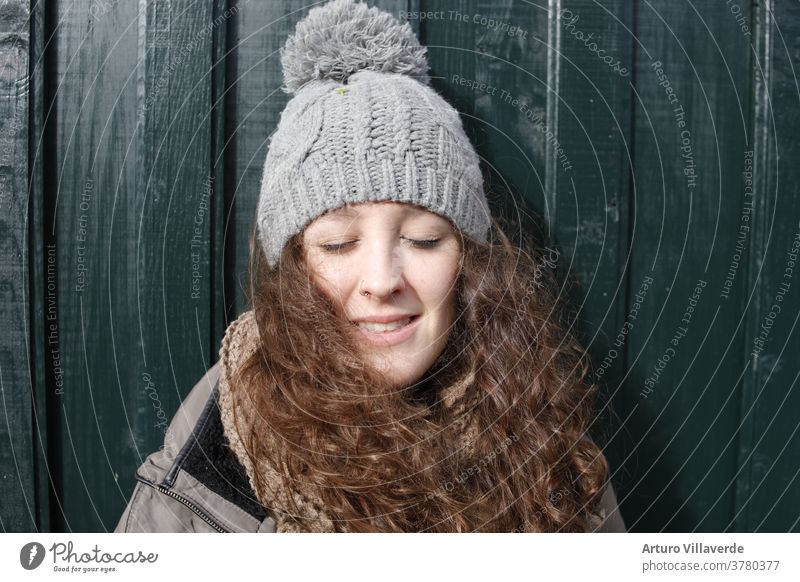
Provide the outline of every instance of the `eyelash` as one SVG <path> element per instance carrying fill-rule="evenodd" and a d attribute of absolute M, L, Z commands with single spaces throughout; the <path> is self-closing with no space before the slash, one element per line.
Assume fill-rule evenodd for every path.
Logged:
<path fill-rule="evenodd" d="M 422 249 L 430 249 L 435 247 L 440 242 L 441 238 L 435 238 L 437 239 L 423 240 L 407 239 L 415 248 Z M 320 245 L 325 252 L 332 253 L 336 253 L 340 252 L 356 242 L 357 241 L 349 241 L 344 243 Z"/>

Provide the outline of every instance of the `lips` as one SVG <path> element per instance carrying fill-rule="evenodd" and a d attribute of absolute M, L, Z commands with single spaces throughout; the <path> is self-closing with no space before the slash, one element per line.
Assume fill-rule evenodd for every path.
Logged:
<path fill-rule="evenodd" d="M 359 320 L 353 322 L 354 330 L 362 340 L 373 345 L 387 347 L 399 344 L 409 339 L 414 333 L 422 317 L 416 315 L 399 318 L 393 318 L 393 321 L 386 323 L 367 320 Z"/>

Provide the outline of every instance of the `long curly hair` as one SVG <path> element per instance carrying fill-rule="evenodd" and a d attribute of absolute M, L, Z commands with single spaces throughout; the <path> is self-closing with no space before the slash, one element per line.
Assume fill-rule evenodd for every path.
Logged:
<path fill-rule="evenodd" d="M 312 282 L 305 261 L 300 232 L 284 248 L 278 265 L 269 270 L 252 232 L 249 297 L 262 344 L 231 376 L 238 389 L 245 390 L 256 422 L 241 439 L 253 467 L 265 460 L 280 468 L 284 487 L 313 487 L 338 531 L 445 532 L 586 531 L 594 527 L 608 469 L 603 453 L 587 435 L 596 387 L 588 379 L 590 359 L 568 327 L 554 272 L 538 248 L 527 251 L 511 242 L 493 219 L 493 239 L 483 244 L 462 236 L 460 269 L 457 281 L 457 318 L 443 353 L 418 383 L 399 389 L 362 361 L 347 318 Z M 253 485 L 260 500 L 267 495 L 267 482 L 256 473 Z M 445 397 L 454 385 L 462 387 L 448 401 Z M 473 437 L 465 439 L 467 425 L 474 427 Z"/>

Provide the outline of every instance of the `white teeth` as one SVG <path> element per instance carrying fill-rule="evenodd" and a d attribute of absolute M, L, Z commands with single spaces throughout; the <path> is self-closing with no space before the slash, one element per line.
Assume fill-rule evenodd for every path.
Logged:
<path fill-rule="evenodd" d="M 373 332 L 384 332 L 396 330 L 410 323 L 411 317 L 404 319 L 389 323 L 359 322 L 356 324 L 361 328 Z"/>

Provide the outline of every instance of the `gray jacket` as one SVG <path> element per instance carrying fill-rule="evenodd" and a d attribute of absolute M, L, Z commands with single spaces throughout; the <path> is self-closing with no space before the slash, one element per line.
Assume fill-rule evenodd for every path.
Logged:
<path fill-rule="evenodd" d="M 136 486 L 114 532 L 275 532 L 277 518 L 259 503 L 250 485 L 244 468 L 226 443 L 217 401 L 220 366 L 219 361 L 200 380 L 183 402 L 171 422 L 162 448 L 148 456 L 136 472 Z M 625 530 L 613 489 L 609 483 L 602 501 L 606 517 L 598 531 L 621 532 Z"/>

